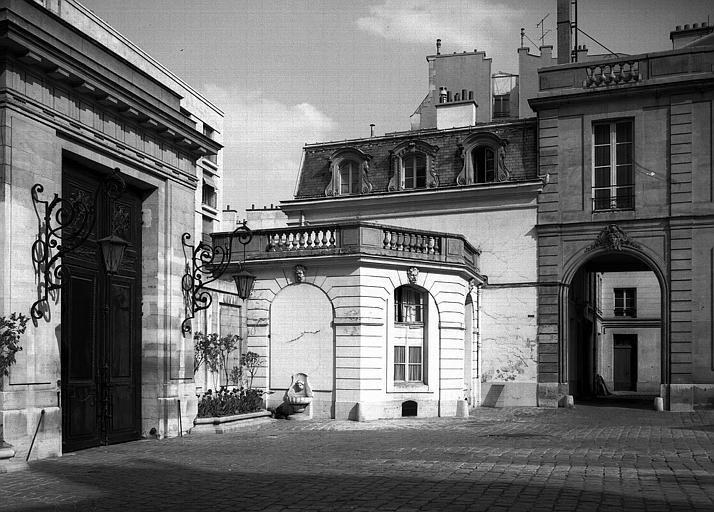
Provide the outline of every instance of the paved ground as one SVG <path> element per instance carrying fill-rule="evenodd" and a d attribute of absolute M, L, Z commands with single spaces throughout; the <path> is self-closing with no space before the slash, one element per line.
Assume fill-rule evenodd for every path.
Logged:
<path fill-rule="evenodd" d="M 82 451 L 56 459 L 34 462 L 28 471 L 0 474 L 0 510 L 171 510 L 448 510 L 630 510 L 714 510 L 714 413 L 666 413 L 610 407 L 580 406 L 573 410 L 479 409 L 468 419 L 406 419 L 360 423 L 335 421 L 306 423 L 281 420 L 237 433 L 142 441 Z"/>

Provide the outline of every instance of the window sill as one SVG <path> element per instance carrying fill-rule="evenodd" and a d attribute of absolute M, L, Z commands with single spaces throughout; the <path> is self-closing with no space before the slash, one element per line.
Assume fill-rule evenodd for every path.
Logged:
<path fill-rule="evenodd" d="M 410 393 L 417 392 L 430 392 L 429 386 L 427 384 L 414 382 L 394 382 L 392 389 L 387 392 L 398 393 L 402 393 L 406 392 Z"/>

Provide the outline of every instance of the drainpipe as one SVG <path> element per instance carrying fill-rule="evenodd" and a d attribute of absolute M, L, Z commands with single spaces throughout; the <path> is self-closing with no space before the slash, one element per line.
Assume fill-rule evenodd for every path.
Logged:
<path fill-rule="evenodd" d="M 477 349 L 477 354 L 475 363 L 476 367 L 476 375 L 477 383 L 474 390 L 474 395 L 475 401 L 474 406 L 481 406 L 481 337 L 480 333 L 481 315 L 481 283 L 476 288 L 476 308 L 475 331 L 475 337 Z"/>

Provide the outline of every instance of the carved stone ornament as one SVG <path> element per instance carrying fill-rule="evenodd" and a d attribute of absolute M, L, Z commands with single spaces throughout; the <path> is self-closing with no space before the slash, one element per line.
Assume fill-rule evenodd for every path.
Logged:
<path fill-rule="evenodd" d="M 476 280 L 472 278 L 472 279 L 469 280 L 468 285 L 468 291 L 470 294 L 473 290 L 476 284 Z"/>
<path fill-rule="evenodd" d="M 407 278 L 410 284 L 415 284 L 417 280 L 419 272 L 419 269 L 416 267 L 409 267 L 407 270 Z"/>
<path fill-rule="evenodd" d="M 295 282 L 300 283 L 304 282 L 305 277 L 306 267 L 300 264 L 299 264 L 294 267 L 295 278 Z"/>
<path fill-rule="evenodd" d="M 598 249 L 603 249 L 621 251 L 623 247 L 640 248 L 639 244 L 631 240 L 629 236 L 620 228 L 616 224 L 611 224 L 602 229 L 595 240 L 586 250 L 586 252 Z"/>

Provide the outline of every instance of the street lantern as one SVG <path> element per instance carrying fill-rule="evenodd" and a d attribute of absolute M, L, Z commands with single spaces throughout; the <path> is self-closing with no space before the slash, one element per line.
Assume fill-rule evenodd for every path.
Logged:
<path fill-rule="evenodd" d="M 114 234 L 113 234 L 97 241 L 100 246 L 106 272 L 111 275 L 117 273 L 121 264 L 126 248 L 129 244 L 126 240 Z"/>
<path fill-rule="evenodd" d="M 232 276 L 235 282 L 237 290 L 238 296 L 243 300 L 247 299 L 252 291 L 256 278 L 256 276 L 249 273 L 243 266 L 240 272 Z"/>
<path fill-rule="evenodd" d="M 246 253 L 246 246 L 252 241 L 253 235 L 245 221 L 230 234 L 227 245 L 214 245 L 201 241 L 195 246 L 190 243 L 191 233 L 183 233 L 182 239 L 185 261 L 185 272 L 181 284 L 185 299 L 186 316 L 181 325 L 181 329 L 184 334 L 191 333 L 190 321 L 199 311 L 208 309 L 213 301 L 211 289 L 207 286 L 225 274 L 229 266 L 237 264 L 239 272 L 232 276 L 236 286 L 238 296 L 245 301 L 252 291 L 256 278 L 245 269 Z M 237 250 L 236 241 L 242 246 L 242 260 L 238 260 L 239 254 Z"/>

